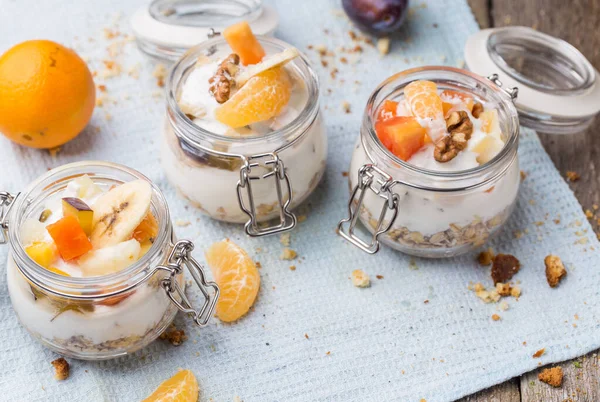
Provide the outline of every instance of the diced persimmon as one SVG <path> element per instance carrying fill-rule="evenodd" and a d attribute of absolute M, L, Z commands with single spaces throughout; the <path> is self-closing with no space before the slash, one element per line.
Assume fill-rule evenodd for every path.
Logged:
<path fill-rule="evenodd" d="M 459 98 L 469 111 L 471 113 L 474 105 L 474 98 L 469 94 L 462 92 L 451 90 L 444 90 L 440 96 L 442 100 L 442 104 L 444 115 L 445 117 L 451 108 L 456 104 L 448 101 L 454 98 Z"/>
<path fill-rule="evenodd" d="M 53 263 L 57 256 L 56 251 L 56 246 L 52 243 L 40 242 L 36 242 L 31 245 L 25 248 L 25 250 L 29 257 L 35 261 L 39 265 L 47 269 Z"/>
<path fill-rule="evenodd" d="M 73 216 L 66 216 L 55 223 L 47 226 L 46 228 L 55 243 L 59 253 L 64 260 L 68 261 L 81 256 L 91 250 L 92 250 L 92 245 L 84 231 L 80 225 L 78 219 Z"/>
<path fill-rule="evenodd" d="M 266 54 L 264 49 L 253 33 L 249 25 L 246 21 L 242 21 L 226 28 L 223 32 L 223 36 L 233 51 L 235 53 L 239 56 L 242 64 L 245 65 L 255 64 L 261 61 Z"/>
<path fill-rule="evenodd" d="M 138 242 L 143 243 L 148 241 L 153 242 L 158 232 L 158 222 L 152 213 L 153 212 L 148 212 L 145 217 L 139 225 L 134 229 L 133 236 Z"/>
<path fill-rule="evenodd" d="M 377 123 L 375 128 L 378 136 L 383 145 L 395 155 L 402 160 L 406 161 L 424 145 L 427 134 L 426 129 L 422 127 L 414 117 L 410 116 L 398 116 L 391 119 Z"/>
<path fill-rule="evenodd" d="M 385 121 L 392 118 L 396 117 L 397 114 L 398 102 L 390 100 L 385 100 L 379 109 L 377 116 L 377 121 Z"/>

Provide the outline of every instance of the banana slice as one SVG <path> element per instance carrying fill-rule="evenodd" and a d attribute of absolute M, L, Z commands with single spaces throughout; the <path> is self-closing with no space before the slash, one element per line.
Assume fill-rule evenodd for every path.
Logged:
<path fill-rule="evenodd" d="M 94 212 L 93 230 L 90 236 L 90 240 L 94 248 L 97 249 L 115 245 L 131 238 L 135 229 L 142 221 L 150 209 L 152 194 L 152 189 L 149 183 L 143 180 L 136 180 L 121 185 L 112 189 L 100 197 L 95 203 L 92 208 Z"/>
<path fill-rule="evenodd" d="M 121 271 L 134 263 L 141 257 L 141 249 L 140 244 L 135 238 L 127 241 L 108 247 L 91 251 L 87 253 L 78 260 L 79 265 L 85 276 L 100 276 Z"/>
<path fill-rule="evenodd" d="M 270 69 L 276 67 L 283 65 L 297 57 L 301 53 L 295 48 L 289 48 L 281 52 L 267 57 L 262 61 L 260 63 L 248 66 L 248 67 L 235 76 L 235 81 L 238 88 L 244 85 L 250 78 Z"/>

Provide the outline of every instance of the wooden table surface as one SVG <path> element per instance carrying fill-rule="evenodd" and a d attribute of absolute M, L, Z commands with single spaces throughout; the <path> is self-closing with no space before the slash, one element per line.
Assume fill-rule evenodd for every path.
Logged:
<path fill-rule="evenodd" d="M 600 71 L 600 0 L 468 0 L 481 28 L 515 25 L 528 26 L 565 40 L 577 47 L 590 61 L 596 69 Z M 527 401 L 560 402 L 567 401 L 600 402 L 600 349 L 580 358 L 558 364 L 563 368 L 564 376 L 562 388 L 553 388 L 537 379 L 539 369 L 460 400 L 460 402 L 512 402 Z M 594 204 L 600 205 L 600 179 L 597 171 L 600 167 L 600 117 L 597 117 L 591 127 L 584 132 L 565 136 L 539 133 L 543 144 L 558 170 L 564 175 L 566 171 L 575 171 L 581 176 L 580 180 L 569 184 L 583 208 L 592 210 Z M 595 232 L 600 233 L 598 214 L 597 218 L 592 219 Z"/>

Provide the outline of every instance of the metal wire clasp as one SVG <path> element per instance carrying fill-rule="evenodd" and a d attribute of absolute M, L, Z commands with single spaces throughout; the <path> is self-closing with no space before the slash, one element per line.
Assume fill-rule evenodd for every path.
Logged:
<path fill-rule="evenodd" d="M 517 98 L 518 94 L 518 87 L 508 88 L 503 88 L 503 84 L 502 83 L 499 79 L 499 75 L 497 74 L 493 74 L 487 77 L 487 79 L 491 81 L 496 85 L 502 89 L 513 101 Z"/>
<path fill-rule="evenodd" d="M 348 210 L 349 216 L 338 223 L 337 229 L 337 233 L 345 239 L 369 254 L 373 254 L 377 252 L 380 246 L 378 238 L 381 234 L 386 233 L 391 227 L 396 218 L 398 212 L 399 196 L 392 192 L 392 188 L 396 183 L 392 177 L 376 166 L 371 164 L 366 164 L 361 167 L 358 173 L 358 182 L 353 191 L 348 204 Z M 369 189 L 385 201 L 382 208 L 377 225 L 372 235 L 370 243 L 368 243 L 358 237 L 354 232 L 366 192 Z M 384 227 L 385 217 L 390 209 L 393 213 L 389 223 Z M 349 222 L 348 230 L 344 232 L 344 223 Z M 355 200 L 357 200 L 356 205 L 353 205 Z"/>
<path fill-rule="evenodd" d="M 157 269 L 168 271 L 170 275 L 162 280 L 162 285 L 167 295 L 173 303 L 177 306 L 179 310 L 191 316 L 196 324 L 200 326 L 205 326 L 214 312 L 216 303 L 219 296 L 219 288 L 215 282 L 207 282 L 205 276 L 202 266 L 190 255 L 194 247 L 193 243 L 187 240 L 179 240 L 174 246 L 169 255 L 166 265 L 157 266 Z M 205 299 L 201 309 L 198 310 L 194 308 L 183 290 L 178 283 L 176 276 L 181 273 L 184 264 L 185 265 L 201 291 Z M 175 295 L 179 296 L 180 300 L 175 297 Z"/>
<path fill-rule="evenodd" d="M 8 216 L 11 209 L 14 201 L 18 196 L 14 196 L 7 192 L 0 192 L 0 244 L 6 244 L 8 241 L 8 236 L 7 232 L 8 228 Z"/>
<path fill-rule="evenodd" d="M 288 209 L 292 200 L 292 190 L 289 178 L 285 169 L 283 162 L 276 153 L 268 153 L 247 157 L 243 157 L 243 164 L 240 170 L 240 179 L 237 185 L 237 192 L 239 205 L 243 212 L 247 214 L 250 219 L 245 225 L 245 232 L 250 236 L 254 237 L 274 234 L 290 230 L 296 226 L 297 220 L 295 215 Z M 269 178 L 273 177 L 275 181 L 275 188 L 277 195 L 279 214 L 279 223 L 271 226 L 263 227 L 259 227 L 257 210 L 252 187 L 252 181 Z M 271 171 L 261 176 L 251 176 L 252 169 L 259 166 L 270 167 Z M 243 199 L 243 190 L 246 190 L 249 205 L 246 206 Z M 287 197 L 283 194 L 282 181 L 287 191 Z M 257 160 L 265 160 L 261 163 Z"/>

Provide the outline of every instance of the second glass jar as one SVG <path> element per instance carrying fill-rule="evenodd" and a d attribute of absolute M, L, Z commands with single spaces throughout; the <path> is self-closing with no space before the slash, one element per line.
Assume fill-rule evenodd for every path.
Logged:
<path fill-rule="evenodd" d="M 189 51 L 176 64 L 171 71 L 167 85 L 167 114 L 163 133 L 162 162 L 168 178 L 181 194 L 204 213 L 215 219 L 235 223 L 246 223 L 246 232 L 250 235 L 268 234 L 289 229 L 295 225 L 296 219 L 290 211 L 308 197 L 314 190 L 322 177 L 326 167 L 327 145 L 326 133 L 319 109 L 319 86 L 317 76 L 305 58 L 300 56 L 286 65 L 298 85 L 305 85 L 308 93 L 308 100 L 298 116 L 290 122 L 265 135 L 249 135 L 226 136 L 213 133 L 200 127 L 180 110 L 177 101 L 187 77 L 193 69 L 198 58 L 208 55 L 212 58 L 221 59 L 229 54 L 230 50 L 224 39 L 218 37 L 207 41 Z M 258 37 L 268 56 L 292 46 L 272 38 Z M 260 223 L 277 217 L 281 220 L 277 226 L 266 227 Z"/>

